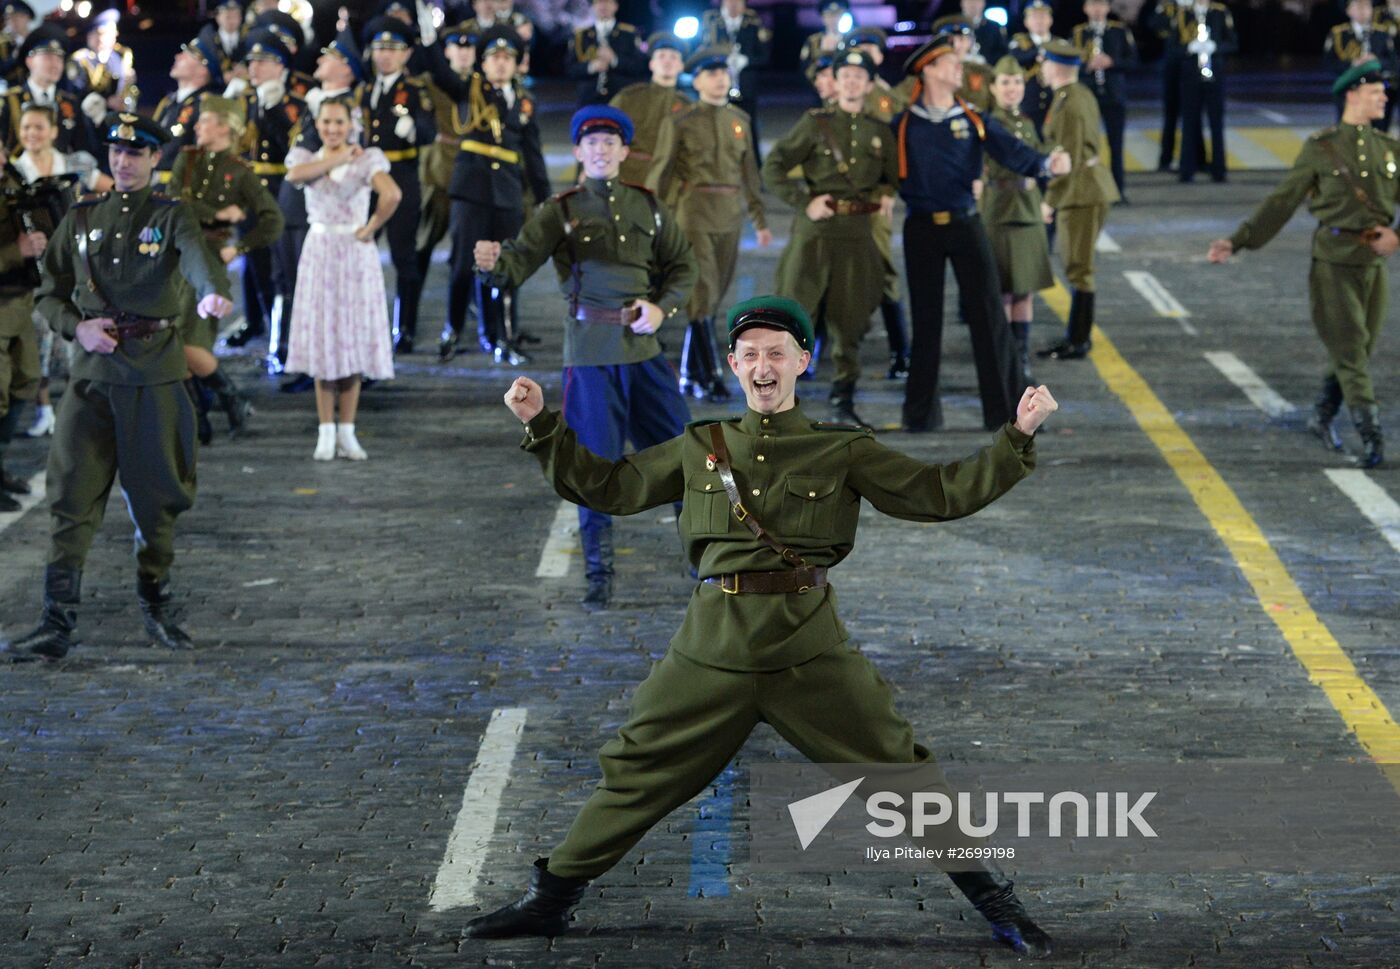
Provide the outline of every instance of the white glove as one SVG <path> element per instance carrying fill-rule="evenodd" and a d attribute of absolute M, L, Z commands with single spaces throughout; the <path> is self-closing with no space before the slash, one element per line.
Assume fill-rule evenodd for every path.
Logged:
<path fill-rule="evenodd" d="M 325 93 L 322 88 L 318 87 L 309 90 L 303 100 L 311 117 L 314 118 L 318 110 L 321 103 L 325 97 Z"/>
<path fill-rule="evenodd" d="M 741 53 L 736 53 L 731 59 L 732 68 L 736 75 L 744 70 L 748 66 L 750 59 L 745 55 Z M 733 79 L 737 82 L 737 76 Z"/>
<path fill-rule="evenodd" d="M 1201 40 L 1197 39 L 1189 43 L 1187 48 L 1190 53 L 1198 55 L 1202 54 L 1213 55 L 1216 49 L 1216 43 L 1211 40 Z"/>
<path fill-rule="evenodd" d="M 436 40 L 436 27 L 434 23 L 432 7 L 423 0 L 417 0 L 416 6 L 417 14 L 417 20 L 420 31 L 421 40 L 425 47 L 433 45 Z"/>
<path fill-rule="evenodd" d="M 248 89 L 249 85 L 246 79 L 236 77 L 229 81 L 223 93 L 223 97 L 232 99 L 240 96 Z"/>
<path fill-rule="evenodd" d="M 90 92 L 83 99 L 81 106 L 83 113 L 97 125 L 101 125 L 106 116 L 108 108 L 105 99 L 99 94 L 95 92 Z"/>
<path fill-rule="evenodd" d="M 411 115 L 404 115 L 396 121 L 394 129 L 395 133 L 399 138 L 412 143 L 416 143 L 416 128 L 414 120 Z"/>
<path fill-rule="evenodd" d="M 269 109 L 280 102 L 286 92 L 285 84 L 279 79 L 273 79 L 258 85 L 256 89 L 257 98 L 262 108 Z"/>

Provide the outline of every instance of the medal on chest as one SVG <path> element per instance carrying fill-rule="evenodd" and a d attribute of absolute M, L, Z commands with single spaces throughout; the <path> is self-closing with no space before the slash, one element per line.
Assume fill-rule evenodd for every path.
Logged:
<path fill-rule="evenodd" d="M 141 254 L 153 257 L 157 255 L 161 248 L 160 243 L 163 237 L 160 229 L 149 226 L 142 229 L 138 236 L 140 243 L 138 250 Z"/>
<path fill-rule="evenodd" d="M 950 123 L 950 130 L 954 137 L 958 139 L 965 139 L 969 137 L 969 124 L 965 118 L 953 118 Z"/>

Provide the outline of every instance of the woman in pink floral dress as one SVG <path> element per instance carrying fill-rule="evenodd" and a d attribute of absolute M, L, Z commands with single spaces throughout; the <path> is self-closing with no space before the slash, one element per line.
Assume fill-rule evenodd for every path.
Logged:
<path fill-rule="evenodd" d="M 374 236 L 396 209 L 402 193 L 389 174 L 390 164 L 379 148 L 364 149 L 351 143 L 352 119 L 350 106 L 338 100 L 325 100 L 318 109 L 315 125 L 323 146 L 317 153 L 294 147 L 287 157 L 287 181 L 304 187 L 310 227 L 298 265 L 291 331 L 286 369 L 315 377 L 319 426 L 315 460 L 330 460 L 337 456 L 363 461 L 368 456 L 355 437 L 354 425 L 362 376 L 378 380 L 393 377 L 392 351 L 382 268 Z M 372 190 L 379 197 L 375 212 L 367 218 Z"/>

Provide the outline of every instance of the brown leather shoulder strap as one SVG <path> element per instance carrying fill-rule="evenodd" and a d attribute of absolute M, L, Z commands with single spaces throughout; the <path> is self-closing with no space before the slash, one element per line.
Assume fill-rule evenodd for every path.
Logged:
<path fill-rule="evenodd" d="M 78 234 L 77 249 L 87 275 L 87 288 L 108 306 L 112 305 L 106 294 L 101 288 L 94 271 L 90 255 L 87 205 L 75 205 L 72 210 L 73 217 Z"/>
<path fill-rule="evenodd" d="M 1376 202 L 1359 182 L 1336 144 L 1329 138 L 1318 138 L 1318 143 L 1329 155 L 1357 200 L 1374 214 L 1379 215 L 1381 225 L 1388 225 L 1391 220 L 1385 213 L 1381 212 Z"/>
<path fill-rule="evenodd" d="M 710 424 L 709 429 L 715 467 L 720 476 L 733 513 L 757 538 L 772 549 L 789 564 L 797 568 L 808 568 L 807 562 L 796 552 L 780 542 L 762 527 L 753 514 L 744 507 L 733 472 L 721 423 Z"/>

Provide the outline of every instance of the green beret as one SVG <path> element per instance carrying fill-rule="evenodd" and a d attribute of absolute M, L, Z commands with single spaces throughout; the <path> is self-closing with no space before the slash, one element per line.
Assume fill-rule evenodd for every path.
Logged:
<path fill-rule="evenodd" d="M 792 335 L 803 350 L 811 351 L 814 343 L 814 332 L 809 316 L 799 303 L 789 298 L 768 295 L 756 297 L 734 305 L 728 315 L 728 346 L 733 349 L 737 337 L 745 330 L 755 327 L 763 327 L 785 331 Z"/>
<path fill-rule="evenodd" d="M 1000 58 L 996 63 L 993 69 L 994 76 L 1007 76 L 1024 77 L 1024 70 L 1014 56 L 1007 54 Z"/>
<path fill-rule="evenodd" d="M 1384 83 L 1384 78 L 1380 62 L 1374 58 L 1361 64 L 1352 66 L 1333 83 L 1331 91 L 1334 96 L 1339 96 L 1347 91 L 1364 84 L 1377 83 Z"/>

